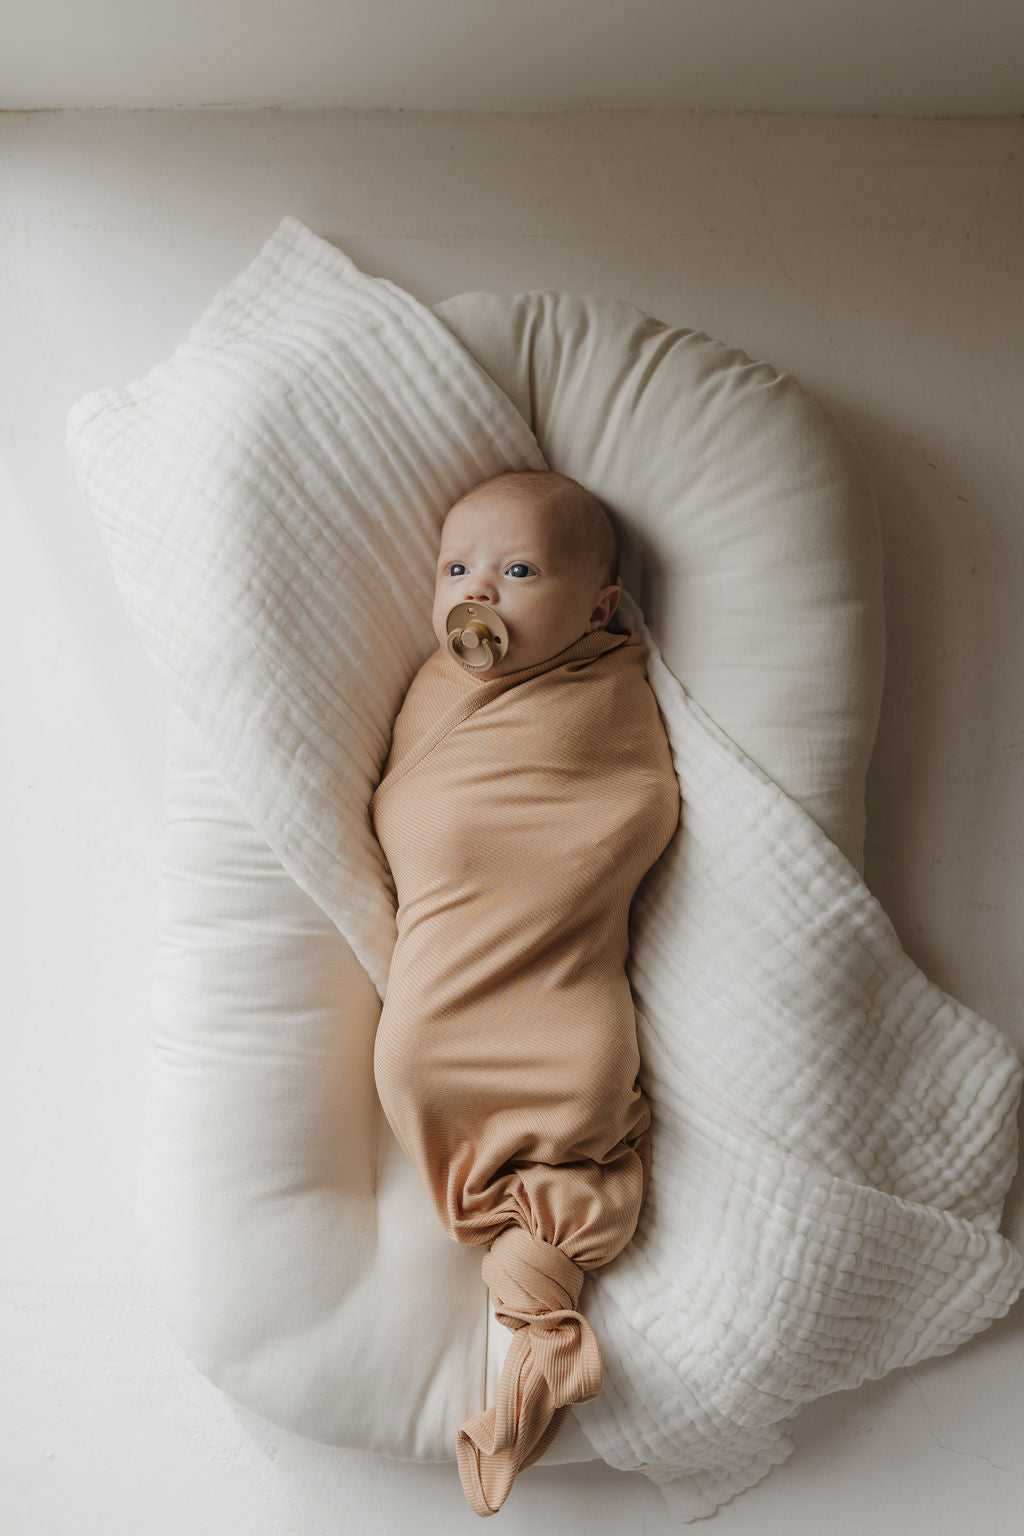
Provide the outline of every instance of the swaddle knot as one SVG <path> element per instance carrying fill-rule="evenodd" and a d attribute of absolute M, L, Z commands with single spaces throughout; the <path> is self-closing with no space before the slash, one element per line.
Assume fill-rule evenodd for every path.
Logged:
<path fill-rule="evenodd" d="M 523 1227 L 511 1226 L 495 1239 L 482 1264 L 483 1277 L 490 1290 L 496 1316 L 507 1326 L 513 1329 L 536 1322 L 542 1327 L 574 1309 L 582 1288 L 583 1270 L 559 1248 L 531 1235 Z"/>
<path fill-rule="evenodd" d="M 488 1285 L 497 1319 L 516 1332 L 502 1371 L 496 1403 L 460 1428 L 456 1444 L 459 1469 L 466 1498 L 476 1513 L 486 1516 L 500 1509 L 517 1474 L 537 1460 L 553 1441 L 570 1405 L 597 1397 L 602 1387 L 602 1365 L 596 1338 L 587 1320 L 575 1309 L 584 1279 L 583 1270 L 557 1247 L 532 1236 L 521 1227 L 510 1227 L 497 1236 L 483 1262 L 483 1277 Z"/>

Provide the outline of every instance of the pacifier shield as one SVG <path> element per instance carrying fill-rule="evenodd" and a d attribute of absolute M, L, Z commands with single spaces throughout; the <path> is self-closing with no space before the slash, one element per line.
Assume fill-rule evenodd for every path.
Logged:
<path fill-rule="evenodd" d="M 507 628 L 501 618 L 484 604 L 465 602 L 455 606 L 446 616 L 447 647 L 449 652 L 465 669 L 481 672 L 488 670 L 507 654 L 509 641 Z"/>

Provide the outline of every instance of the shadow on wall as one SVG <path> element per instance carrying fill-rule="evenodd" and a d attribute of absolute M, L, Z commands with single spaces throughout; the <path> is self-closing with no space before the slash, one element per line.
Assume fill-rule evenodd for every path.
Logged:
<path fill-rule="evenodd" d="M 904 947 L 929 978 L 1020 1039 L 1019 1008 L 1007 1004 L 1020 963 L 1013 886 L 1018 894 L 1022 848 L 1009 845 L 1020 816 L 1019 764 L 1024 756 L 1018 669 L 1013 661 L 1024 653 L 1024 619 L 1015 586 L 1024 558 L 1024 531 L 1012 508 L 971 489 L 984 479 L 984 466 L 863 419 L 854 421 L 847 412 L 847 424 L 865 450 L 878 491 L 885 563 L 887 666 L 881 717 L 867 784 L 866 881 L 893 922 Z M 1019 1171 L 1004 1207 L 1002 1231 L 1024 1248 L 1024 1177 Z M 998 1331 L 1024 1329 L 1024 1309 L 1017 1306 Z M 989 1348 L 993 1329 L 966 1348 Z M 1024 1103 L 1018 1117 L 1019 1138 L 1024 1145 Z"/>
<path fill-rule="evenodd" d="M 1024 530 L 984 491 L 985 466 L 957 452 L 883 429 L 868 419 L 847 423 L 864 449 L 878 490 L 885 563 L 887 672 L 879 729 L 868 780 L 867 879 L 915 961 L 938 984 L 1005 1027 L 1013 1023 L 990 984 L 1013 974 L 1017 940 L 1010 945 L 1010 904 L 999 899 L 1008 839 L 1019 818 L 1019 765 L 1023 752 L 1017 672 L 1012 660 L 1024 652 L 1020 606 L 1012 572 L 1024 563 Z M 1000 965 L 988 963 L 1001 929 L 1007 946 Z"/>

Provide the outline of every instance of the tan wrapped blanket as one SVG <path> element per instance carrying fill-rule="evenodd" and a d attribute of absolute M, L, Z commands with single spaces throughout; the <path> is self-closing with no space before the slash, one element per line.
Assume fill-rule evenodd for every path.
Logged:
<path fill-rule="evenodd" d="M 595 1397 L 601 1388 L 601 1359 L 592 1329 L 576 1308 L 585 1271 L 609 1263 L 635 1231 L 649 1175 L 649 1106 L 637 1083 L 639 1061 L 633 1002 L 625 970 L 630 902 L 640 881 L 671 840 L 679 819 L 679 788 L 656 702 L 645 678 L 645 647 L 631 635 L 596 631 L 541 665 L 493 679 L 469 674 L 440 649 L 418 671 L 395 724 L 391 752 L 370 811 L 398 890 L 398 934 L 376 1041 L 375 1074 L 382 1105 L 399 1142 L 424 1179 L 443 1223 L 456 1241 L 490 1247 L 482 1266 L 497 1316 L 514 1334 L 495 1404 L 463 1426 L 458 1435 L 458 1465 L 468 1502 L 482 1516 L 499 1509 L 517 1473 L 538 1459 L 554 1439 L 569 1404 Z"/>

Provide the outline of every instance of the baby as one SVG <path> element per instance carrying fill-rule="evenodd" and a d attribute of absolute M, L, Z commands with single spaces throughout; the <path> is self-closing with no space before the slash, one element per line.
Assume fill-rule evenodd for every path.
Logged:
<path fill-rule="evenodd" d="M 650 1109 L 640 1089 L 635 1017 L 626 970 L 629 907 L 639 882 L 670 841 L 680 817 L 678 785 L 638 639 L 606 628 L 619 601 L 615 536 L 601 503 L 576 482 L 553 472 L 517 471 L 484 481 L 453 505 L 443 527 L 432 614 L 439 647 L 414 678 L 394 727 L 391 752 L 370 810 L 398 892 L 398 933 L 375 1049 L 375 1074 L 383 1110 L 454 1240 L 488 1248 L 482 1267 L 496 1315 L 513 1333 L 495 1404 L 461 1427 L 455 1449 L 470 1507 L 483 1516 L 500 1508 L 517 1473 L 545 1453 L 570 1406 L 601 1391 L 601 1355 L 591 1327 L 576 1308 L 585 1271 L 609 1263 L 633 1236 L 648 1180 Z"/>

